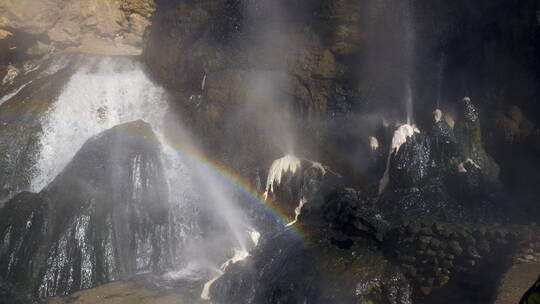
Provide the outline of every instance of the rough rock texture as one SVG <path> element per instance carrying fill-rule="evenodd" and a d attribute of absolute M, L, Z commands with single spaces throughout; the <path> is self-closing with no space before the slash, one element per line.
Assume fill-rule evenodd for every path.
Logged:
<path fill-rule="evenodd" d="M 159 1 L 144 51 L 145 60 L 156 78 L 175 93 L 174 103 L 185 115 L 194 132 L 217 158 L 221 159 L 240 171 L 257 168 L 263 171 L 264 165 L 292 148 L 313 159 L 310 147 L 322 144 L 327 129 L 317 121 L 341 106 L 355 92 L 344 78 L 343 67 L 338 54 L 356 54 L 364 40 L 357 26 L 360 22 L 360 4 L 353 1 L 330 1 L 322 3 L 307 1 L 204 1 Z M 267 112 L 266 118 L 257 119 L 255 113 Z M 351 17 L 341 14 L 345 11 L 354 12 L 355 16 Z M 281 114 L 287 111 L 291 116 Z"/>
<path fill-rule="evenodd" d="M 303 238 L 290 231 L 285 231 L 262 243 L 256 252 L 244 262 L 232 265 L 225 275 L 215 282 L 211 290 L 212 298 L 218 303 L 362 303 L 411 303 L 411 289 L 401 272 L 390 264 L 383 256 L 360 245 L 348 250 L 343 250 L 318 236 L 307 237 Z"/>
<path fill-rule="evenodd" d="M 0 250 L 0 267 L 3 281 L 13 284 L 15 294 L 26 292 L 33 296 L 44 297 L 69 293 L 113 280 L 128 277 L 140 272 L 150 272 L 162 269 L 170 260 L 168 256 L 168 207 L 167 191 L 159 156 L 160 148 L 149 125 L 140 120 L 115 127 L 88 141 L 59 176 L 39 194 L 22 193 L 7 203 L 0 213 L 1 218 L 0 234 L 3 241 Z"/>
<path fill-rule="evenodd" d="M 55 0 L 15 1 L 3 1 L 0 5 L 0 29 L 14 30 L 16 38 L 20 38 L 21 42 L 15 45 L 32 55 L 43 55 L 65 49 L 72 51 L 91 53 L 135 55 L 140 54 L 144 29 L 150 24 L 149 19 L 154 10 L 154 0 L 79 0 L 59 1 Z"/>
<path fill-rule="evenodd" d="M 430 172 L 432 166 L 431 159 L 431 143 L 428 137 L 421 134 L 417 134 L 407 139 L 407 141 L 401 146 L 397 152 L 392 154 L 389 164 L 390 168 L 389 171 L 390 187 L 397 188 L 419 187 L 425 180 Z"/>

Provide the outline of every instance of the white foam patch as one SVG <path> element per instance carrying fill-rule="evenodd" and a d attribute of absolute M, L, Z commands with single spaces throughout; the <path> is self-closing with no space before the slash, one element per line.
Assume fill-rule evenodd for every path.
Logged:
<path fill-rule="evenodd" d="M 301 211 L 303 207 L 307 202 L 308 201 L 304 198 L 301 198 L 299 201 L 299 205 L 295 208 L 294 213 L 295 211 L 295 216 L 294 220 L 287 224 L 286 227 L 289 227 L 297 223 L 299 215 L 301 214 Z"/>

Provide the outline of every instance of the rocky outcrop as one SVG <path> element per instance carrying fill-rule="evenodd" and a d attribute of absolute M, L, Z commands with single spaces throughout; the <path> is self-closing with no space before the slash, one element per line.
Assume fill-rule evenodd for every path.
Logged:
<path fill-rule="evenodd" d="M 0 234 L 3 241 L 0 250 L 0 267 L 3 281 L 13 284 L 15 293 L 26 292 L 32 296 L 45 297 L 69 293 L 117 279 L 129 277 L 137 273 L 161 270 L 170 260 L 168 246 L 168 225 L 169 209 L 166 184 L 159 156 L 160 148 L 150 126 L 141 120 L 115 127 L 88 141 L 59 176 L 39 194 L 22 193 L 7 203 L 0 213 L 1 218 Z"/>
<path fill-rule="evenodd" d="M 289 231 L 285 231 L 261 243 L 252 257 L 243 262 L 232 265 L 224 276 L 214 283 L 211 290 L 212 299 L 217 303 L 371 303 L 411 303 L 411 289 L 401 272 L 378 253 L 358 244 L 348 250 L 343 250 L 319 236 L 298 236 Z"/>
<path fill-rule="evenodd" d="M 32 55 L 44 55 L 66 49 L 70 51 L 99 54 L 120 55 L 137 55 L 141 53 L 142 38 L 145 29 L 150 23 L 149 19 L 154 10 L 154 0 L 96 0 L 88 1 L 76 0 L 64 1 L 48 0 L 28 1 L 4 1 L 0 6 L 0 29 L 6 29 L 15 32 L 15 39 L 21 41 L 13 47 Z"/>

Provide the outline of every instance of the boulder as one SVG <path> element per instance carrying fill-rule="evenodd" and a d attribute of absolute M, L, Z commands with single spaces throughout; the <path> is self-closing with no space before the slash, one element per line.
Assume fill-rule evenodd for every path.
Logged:
<path fill-rule="evenodd" d="M 389 165 L 389 183 L 390 187 L 395 189 L 400 188 L 420 187 L 425 180 L 432 169 L 431 154 L 431 143 L 429 137 L 422 134 L 415 134 L 407 139 L 405 143 L 401 146 L 397 152 L 391 155 Z"/>
<path fill-rule="evenodd" d="M 150 126 L 142 121 L 136 121 L 112 128 L 87 141 L 61 174 L 39 194 L 22 193 L 7 203 L 0 213 L 1 219 L 0 235 L 3 240 L 0 256 L 2 279 L 14 285 L 18 291 L 27 292 L 38 298 L 70 293 L 110 281 L 129 277 L 137 273 L 159 271 L 170 263 L 168 234 L 171 229 L 168 225 L 169 211 L 167 186 L 160 160 L 160 146 Z"/>

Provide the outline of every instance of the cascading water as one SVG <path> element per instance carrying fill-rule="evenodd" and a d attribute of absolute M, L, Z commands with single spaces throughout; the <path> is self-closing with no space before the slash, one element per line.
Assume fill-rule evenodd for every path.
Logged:
<path fill-rule="evenodd" d="M 168 193 L 171 209 L 169 216 L 170 244 L 168 249 L 176 265 L 164 278 L 178 279 L 186 276 L 204 278 L 204 272 L 210 271 L 221 274 L 226 266 L 237 261 L 239 256 L 244 258 L 248 255 L 249 249 L 256 245 L 258 232 L 251 228 L 248 221 L 232 203 L 234 199 L 228 195 L 230 191 L 203 166 L 182 155 L 169 143 L 164 134 L 165 126 L 164 120 L 168 111 L 168 107 L 163 89 L 150 81 L 143 71 L 141 64 L 133 60 L 122 58 L 94 58 L 83 63 L 73 75 L 56 101 L 45 116 L 43 123 L 43 133 L 40 138 L 40 150 L 37 156 L 36 169 L 31 185 L 33 191 L 38 192 L 47 187 L 72 159 L 86 141 L 100 133 L 117 125 L 136 120 L 143 120 L 151 125 L 161 145 L 161 159 L 168 185 Z M 226 246 L 217 250 L 225 252 L 228 246 L 236 253 L 231 259 L 212 252 L 208 254 L 208 259 L 183 255 L 193 243 L 201 242 L 201 230 L 198 219 L 199 207 L 194 202 L 200 201 L 201 197 L 212 202 L 212 206 L 207 208 L 225 224 L 229 232 L 224 231 Z M 181 140 L 190 141 L 187 135 L 180 132 Z M 202 245 L 210 248 L 211 244 Z M 221 270 L 215 265 L 222 265 Z M 200 189 L 208 190 L 203 193 Z"/>
<path fill-rule="evenodd" d="M 167 108 L 163 90 L 154 84 L 147 78 L 138 64 L 133 62 L 127 61 L 122 64 L 111 58 L 107 58 L 100 60 L 93 60 L 86 63 L 72 77 L 46 117 L 43 126 L 43 133 L 40 140 L 41 149 L 37 159 L 37 172 L 32 181 L 31 186 L 32 191 L 38 192 L 51 182 L 73 157 L 85 141 L 101 132 L 119 124 L 140 119 L 150 123 L 157 132 L 161 131 L 163 119 Z"/>

